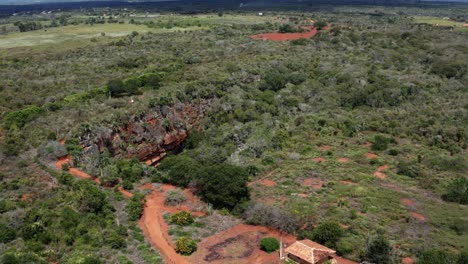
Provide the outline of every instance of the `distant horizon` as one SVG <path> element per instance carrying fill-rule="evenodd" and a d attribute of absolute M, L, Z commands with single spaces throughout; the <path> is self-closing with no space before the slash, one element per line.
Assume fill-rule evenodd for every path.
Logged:
<path fill-rule="evenodd" d="M 122 2 L 135 3 L 142 2 L 140 3 L 149 2 L 170 2 L 183 1 L 181 0 L 0 0 L 0 5 L 20 5 L 39 4 L 62 3 L 66 3 L 89 2 Z M 420 0 L 423 2 L 449 2 L 468 3 L 468 0 Z M 314 0 L 307 0 L 304 2 L 314 2 Z M 274 0 L 270 1 L 274 3 Z M 407 2 L 413 2 L 412 0 Z M 354 1 L 349 0 L 353 3 Z M 405 2 L 407 1 L 402 1 Z"/>

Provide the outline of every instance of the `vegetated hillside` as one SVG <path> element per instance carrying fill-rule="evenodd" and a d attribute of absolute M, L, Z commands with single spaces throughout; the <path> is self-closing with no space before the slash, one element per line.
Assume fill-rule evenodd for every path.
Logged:
<path fill-rule="evenodd" d="M 371 8 L 363 12 L 345 8 L 333 13 L 273 13 L 263 17 L 247 14 L 220 14 L 192 16 L 136 16 L 112 19 L 112 32 L 127 32 L 129 23 L 147 25 L 148 33 L 131 32 L 127 36 L 89 33 L 91 17 L 72 16 L 90 37 L 55 41 L 72 26 L 57 26 L 60 31 L 49 39 L 11 48 L 0 49 L 0 109 L 2 118 L 0 163 L 1 191 L 0 212 L 2 261 L 6 263 L 144 263 L 156 263 L 162 260 L 146 241 L 136 223 L 142 212 L 140 184 L 148 181 L 195 187 L 203 200 L 252 224 L 269 225 L 305 238 L 309 238 L 336 249 L 338 253 L 352 259 L 388 263 L 410 256 L 417 256 L 420 263 L 443 263 L 436 259 L 447 259 L 452 263 L 464 260 L 467 243 L 466 110 L 468 80 L 467 69 L 468 54 L 466 29 L 441 27 L 419 23 L 404 12 L 426 13 L 424 9 L 376 10 Z M 250 35 L 275 31 L 283 24 L 306 25 L 311 19 L 330 23 L 332 28 L 309 39 L 286 42 L 255 40 Z M 68 154 L 73 158 L 73 165 L 100 179 L 102 187 L 55 169 L 55 160 Z M 25 39 L 35 31 L 0 36 L 0 44 Z M 218 193 L 224 181 L 241 186 L 226 195 Z M 162 149 L 167 153 L 174 151 L 180 154 L 162 161 L 161 167 L 147 166 L 158 163 Z M 134 198 L 126 201 L 117 190 L 118 186 L 134 192 Z M 251 182 L 248 189 L 242 188 L 247 178 Z"/>

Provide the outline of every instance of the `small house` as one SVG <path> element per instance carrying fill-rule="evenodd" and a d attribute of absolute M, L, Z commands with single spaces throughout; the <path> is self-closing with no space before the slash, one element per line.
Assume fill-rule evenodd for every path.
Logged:
<path fill-rule="evenodd" d="M 307 239 L 303 240 L 297 241 L 285 249 L 285 256 L 289 259 L 299 264 L 321 264 L 329 260 L 333 259 L 333 256 L 336 252 L 333 250 L 310 240 Z"/>
<path fill-rule="evenodd" d="M 284 253 L 286 258 L 299 264 L 322 264 L 326 262 L 336 264 L 357 264 L 356 262 L 337 256 L 335 251 L 329 248 L 310 240 L 306 239 L 295 242 L 285 249 Z"/>

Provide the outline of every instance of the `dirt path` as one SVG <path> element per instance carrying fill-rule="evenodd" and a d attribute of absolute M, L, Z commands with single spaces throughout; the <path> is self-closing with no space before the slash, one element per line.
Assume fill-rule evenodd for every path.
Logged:
<path fill-rule="evenodd" d="M 187 202 L 179 206 L 164 206 L 165 192 L 175 189 L 174 186 L 166 184 L 162 185 L 159 189 L 154 187 L 150 184 L 145 184 L 139 188 L 152 190 L 151 193 L 146 196 L 146 202 L 143 215 L 139 222 L 139 226 L 143 231 L 146 237 L 151 243 L 162 255 L 166 263 L 174 263 L 179 264 L 189 263 L 186 257 L 180 255 L 175 251 L 173 242 L 169 234 L 169 228 L 163 216 L 165 212 L 174 213 L 182 211 L 190 211 L 193 215 L 198 216 L 206 215 L 204 211 L 196 211 L 193 207 L 197 208 L 196 205 L 200 201 L 186 188 L 184 192 L 187 198 Z"/>
<path fill-rule="evenodd" d="M 133 196 L 134 195 L 130 192 L 126 190 L 121 187 L 118 188 L 118 189 L 120 193 L 122 193 L 123 196 L 127 198 L 132 198 Z"/>
<path fill-rule="evenodd" d="M 278 33 L 280 32 L 268 33 L 260 34 L 249 36 L 253 39 L 263 40 L 282 41 L 294 40 L 304 38 L 310 38 L 314 36 L 319 32 L 316 27 L 309 26 L 303 28 L 307 31 L 306 32 L 300 33 Z M 330 27 L 326 27 L 319 31 L 326 30 Z"/>

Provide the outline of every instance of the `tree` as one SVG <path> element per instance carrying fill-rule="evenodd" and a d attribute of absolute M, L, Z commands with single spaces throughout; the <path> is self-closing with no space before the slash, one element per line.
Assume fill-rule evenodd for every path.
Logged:
<path fill-rule="evenodd" d="M 372 236 L 368 239 L 366 252 L 365 256 L 365 260 L 366 260 L 373 263 L 383 263 L 381 264 L 389 263 L 390 259 L 391 248 L 390 244 L 386 238 L 382 235 L 380 234 L 376 236 Z"/>
<path fill-rule="evenodd" d="M 159 168 L 164 171 L 168 171 L 165 181 L 173 184 L 177 186 L 184 187 L 188 186 L 194 180 L 194 176 L 199 169 L 200 165 L 197 161 L 187 156 L 183 155 L 173 155 L 175 156 L 170 156 L 164 159 L 160 167 Z"/>
<path fill-rule="evenodd" d="M 454 202 L 466 205 L 467 203 L 468 205 L 468 179 L 463 177 L 459 177 L 455 179 L 448 185 L 446 193 L 442 196 L 443 199 L 450 202 Z"/>
<path fill-rule="evenodd" d="M 277 239 L 272 237 L 267 237 L 260 240 L 260 248 L 264 251 L 270 253 L 275 251 L 279 249 L 279 243 Z"/>
<path fill-rule="evenodd" d="M 314 25 L 316 28 L 320 30 L 326 27 L 327 26 L 327 22 L 319 20 L 315 22 Z"/>
<path fill-rule="evenodd" d="M 312 238 L 313 240 L 330 247 L 334 247 L 336 246 L 336 242 L 340 239 L 343 234 L 343 231 L 339 224 L 331 222 L 327 222 L 322 224 L 321 224 L 313 230 L 312 234 Z"/>
<path fill-rule="evenodd" d="M 203 167 L 197 173 L 197 178 L 201 196 L 204 201 L 212 204 L 216 208 L 224 208 L 231 209 L 239 203 L 249 199 L 249 191 L 247 187 L 248 175 L 246 170 L 237 166 L 225 164 Z"/>

